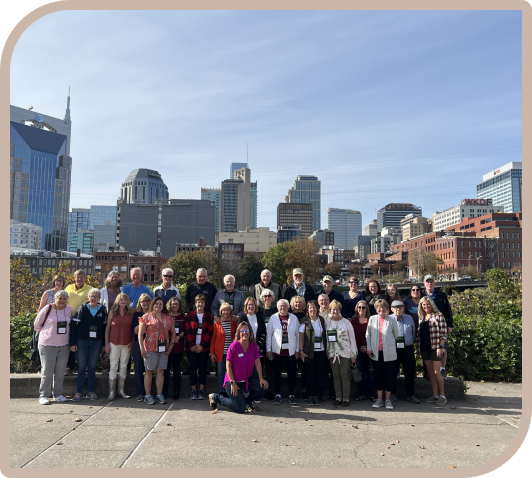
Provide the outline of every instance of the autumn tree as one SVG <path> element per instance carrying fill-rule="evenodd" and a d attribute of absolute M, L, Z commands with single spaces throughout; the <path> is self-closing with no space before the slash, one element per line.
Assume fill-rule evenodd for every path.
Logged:
<path fill-rule="evenodd" d="M 284 243 L 287 244 L 288 256 L 285 261 L 285 267 L 286 281 L 291 284 L 293 280 L 292 272 L 294 268 L 302 268 L 306 283 L 314 284 L 319 279 L 319 259 L 317 255 L 319 248 L 319 243 L 307 239 L 295 238 L 297 239 Z"/>
<path fill-rule="evenodd" d="M 342 270 L 342 266 L 338 263 L 332 262 L 330 263 L 329 263 L 325 266 L 324 271 L 325 273 L 330 275 L 334 278 L 335 276 L 339 276 Z"/>
<path fill-rule="evenodd" d="M 361 264 L 354 263 L 350 265 L 348 270 L 351 275 L 360 276 L 361 272 Z"/>
<path fill-rule="evenodd" d="M 435 276 L 439 273 L 438 268 L 439 265 L 444 264 L 443 260 L 431 251 L 425 251 L 423 252 L 419 249 L 413 249 L 409 251 L 409 266 L 415 273 L 418 278 L 422 278 L 425 274 L 430 274 Z"/>
<path fill-rule="evenodd" d="M 285 261 L 287 260 L 289 252 L 287 242 L 279 243 L 269 249 L 262 258 L 262 265 L 272 273 L 272 282 L 276 283 L 280 285 L 287 283 L 286 266 Z M 289 277 L 293 276 L 290 271 Z"/>
<path fill-rule="evenodd" d="M 262 262 L 260 258 L 252 254 L 245 256 L 240 265 L 240 269 L 239 273 L 240 279 L 243 284 L 247 286 L 252 286 L 260 281 L 260 274 L 264 268 Z"/>
<path fill-rule="evenodd" d="M 192 284 L 196 279 L 196 273 L 199 268 L 206 268 L 208 275 L 208 280 L 220 288 L 222 281 L 222 274 L 219 260 L 210 249 L 204 249 L 196 251 L 181 251 L 175 256 L 169 259 L 166 267 L 171 268 L 174 272 L 174 278 L 173 282 L 176 284 Z"/>

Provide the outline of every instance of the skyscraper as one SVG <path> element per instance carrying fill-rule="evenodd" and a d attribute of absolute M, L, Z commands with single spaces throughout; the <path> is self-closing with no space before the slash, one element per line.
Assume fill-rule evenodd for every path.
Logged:
<path fill-rule="evenodd" d="M 401 220 L 405 218 L 408 214 L 412 213 L 416 215 L 422 215 L 422 208 L 409 203 L 391 203 L 377 211 L 377 229 L 379 234 L 384 227 L 394 227 L 401 228 Z"/>
<path fill-rule="evenodd" d="M 82 230 L 86 230 L 90 229 L 90 209 L 86 208 L 73 208 L 71 213 L 69 211 L 68 218 L 68 227 L 67 246 L 67 250 L 70 250 L 70 246 L 72 241 L 72 237 L 75 232 Z"/>
<path fill-rule="evenodd" d="M 279 203 L 277 211 L 277 226 L 278 230 L 282 226 L 286 226 L 299 225 L 301 228 L 301 232 L 302 238 L 307 238 L 312 234 L 313 230 L 312 224 L 313 222 L 313 216 L 312 204 L 308 203 Z"/>
<path fill-rule="evenodd" d="M 67 246 L 68 220 L 72 159 L 69 155 L 71 122 L 69 104 L 71 99 L 67 98 L 67 109 L 63 120 L 10 105 L 10 218 L 25 223 L 30 223 L 42 227 L 42 235 L 41 248 L 50 251 L 66 250 Z"/>
<path fill-rule="evenodd" d="M 334 232 L 334 245 L 341 249 L 353 249 L 353 239 L 358 235 L 362 235 L 362 216 L 360 212 L 355 210 L 332 208 L 328 208 L 328 229 Z"/>
<path fill-rule="evenodd" d="M 228 179 L 223 181 L 221 185 L 221 232 L 236 232 L 245 230 L 246 226 L 251 226 L 251 174 L 249 168 L 245 167 L 234 171 L 235 179 Z"/>
<path fill-rule="evenodd" d="M 234 179 L 234 172 L 239 169 L 248 167 L 248 163 L 231 163 L 230 168 L 230 173 L 229 177 L 230 179 Z"/>
<path fill-rule="evenodd" d="M 321 228 L 321 183 L 316 176 L 298 176 L 292 188 L 288 190 L 287 196 L 285 198 L 285 203 L 310 203 L 312 206 L 312 221 L 311 232 L 307 236 L 311 234 L 313 231 Z M 302 231 L 304 229 L 302 225 Z"/>
<path fill-rule="evenodd" d="M 477 199 L 492 199 L 493 206 L 504 206 L 504 212 L 522 212 L 522 162 L 510 162 L 503 166 L 484 175 L 481 183 L 477 184 Z"/>
<path fill-rule="evenodd" d="M 377 228 L 377 221 L 376 219 L 372 219 L 369 224 L 365 226 L 364 235 L 368 236 L 371 235 L 377 236 L 378 231 Z"/>
<path fill-rule="evenodd" d="M 201 188 L 201 200 L 208 200 L 212 201 L 215 205 L 216 211 L 216 221 L 215 232 L 218 233 L 221 231 L 221 189 L 211 188 Z"/>
<path fill-rule="evenodd" d="M 120 199 L 124 202 L 134 204 L 150 204 L 167 203 L 169 196 L 168 189 L 158 172 L 150 169 L 140 168 L 132 171 L 122 184 L 120 192 Z"/>

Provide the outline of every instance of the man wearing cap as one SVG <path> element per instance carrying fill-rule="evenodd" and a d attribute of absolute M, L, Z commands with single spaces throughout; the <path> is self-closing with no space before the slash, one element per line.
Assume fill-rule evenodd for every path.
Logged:
<path fill-rule="evenodd" d="M 435 304 L 444 317 L 448 328 L 447 333 L 450 334 L 453 328 L 453 319 L 452 310 L 446 294 L 443 291 L 435 289 L 435 280 L 433 275 L 427 275 L 424 277 L 425 293 L 426 295 L 432 298 Z M 446 379 L 447 377 L 445 369 L 446 366 L 448 341 L 446 341 L 444 346 L 443 353 L 441 360 L 441 364 L 440 371 L 443 378 Z"/>
<path fill-rule="evenodd" d="M 304 284 L 304 276 L 302 268 L 294 268 L 293 271 L 293 278 L 294 282 L 287 288 L 284 294 L 284 298 L 290 303 L 291 299 L 296 295 L 302 296 L 307 303 L 311 300 L 316 300 L 316 296 L 314 291 L 312 287 L 308 284 Z"/>
<path fill-rule="evenodd" d="M 399 333 L 396 339 L 397 357 L 394 371 L 391 397 L 392 401 L 396 401 L 396 380 L 400 365 L 402 365 L 405 378 L 405 389 L 407 397 L 406 400 L 418 405 L 420 402 L 414 395 L 414 379 L 416 375 L 416 362 L 413 345 L 416 339 L 416 326 L 414 320 L 410 315 L 404 314 L 404 303 L 400 300 L 396 300 L 392 302 L 391 307 L 393 314 L 390 316 L 395 319 L 397 323 Z"/>
<path fill-rule="evenodd" d="M 334 300 L 338 301 L 341 304 L 342 308 L 341 312 L 343 317 L 345 317 L 345 306 L 344 299 L 342 293 L 341 293 L 333 289 L 334 282 L 333 278 L 329 275 L 325 275 L 322 280 L 322 284 L 323 288 L 317 294 L 324 294 L 328 295 L 330 303 Z"/>
<path fill-rule="evenodd" d="M 252 293 L 252 297 L 257 301 L 257 307 L 264 307 L 265 305 L 261 298 L 262 290 L 268 289 L 274 294 L 273 299 L 273 304 L 277 304 L 277 301 L 283 298 L 281 290 L 279 285 L 272 282 L 271 277 L 271 273 L 268 269 L 264 269 L 261 273 L 260 280 L 261 278 L 261 282 L 255 285 Z"/>

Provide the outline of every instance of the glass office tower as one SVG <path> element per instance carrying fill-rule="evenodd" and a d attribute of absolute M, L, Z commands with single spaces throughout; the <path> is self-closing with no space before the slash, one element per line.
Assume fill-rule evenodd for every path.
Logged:
<path fill-rule="evenodd" d="M 285 198 L 285 202 L 290 203 L 308 203 L 312 204 L 312 231 L 321 229 L 321 183 L 316 176 L 298 176 L 292 187 Z"/>
<path fill-rule="evenodd" d="M 504 206 L 504 212 L 522 212 L 522 162 L 511 162 L 483 176 L 483 181 L 477 185 L 477 199 L 492 199 L 493 206 Z"/>

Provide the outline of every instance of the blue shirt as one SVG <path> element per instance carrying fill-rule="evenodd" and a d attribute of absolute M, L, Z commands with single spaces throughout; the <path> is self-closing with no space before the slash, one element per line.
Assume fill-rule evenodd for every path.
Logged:
<path fill-rule="evenodd" d="M 93 317 L 95 317 L 95 316 L 98 311 L 100 307 L 100 304 L 98 304 L 97 307 L 94 308 L 89 305 L 87 306 Z"/>
<path fill-rule="evenodd" d="M 413 319 L 410 315 L 404 314 L 402 315 L 400 321 L 395 314 L 390 315 L 396 320 L 398 327 L 399 332 L 399 336 L 403 336 L 405 339 L 405 346 L 412 346 L 416 339 L 416 327 Z"/>
<path fill-rule="evenodd" d="M 152 300 L 154 298 L 153 294 L 150 289 L 146 286 L 142 284 L 137 288 L 132 283 L 122 287 L 122 291 L 121 292 L 126 294 L 130 300 L 130 306 L 136 309 L 140 296 L 144 293 L 148 294 Z"/>
<path fill-rule="evenodd" d="M 162 285 L 160 285 L 154 289 L 154 296 L 162 298 L 165 304 L 166 305 L 169 300 L 173 297 L 177 297 L 181 302 L 181 295 L 179 289 L 178 289 L 173 285 L 171 285 L 169 289 L 165 291 L 165 290 Z"/>

